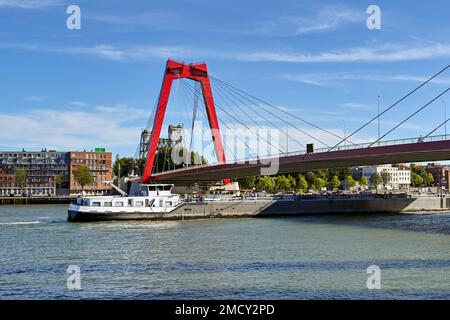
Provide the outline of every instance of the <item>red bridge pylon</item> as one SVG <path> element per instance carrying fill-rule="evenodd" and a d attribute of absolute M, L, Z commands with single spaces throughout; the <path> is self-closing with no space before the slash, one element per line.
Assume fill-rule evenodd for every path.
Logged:
<path fill-rule="evenodd" d="M 169 59 L 167 62 L 163 81 L 160 93 L 154 121 L 151 135 L 146 164 L 144 170 L 142 178 L 142 183 L 148 183 L 151 179 L 159 140 L 166 110 L 173 81 L 179 79 L 186 78 L 200 82 L 205 105 L 209 124 L 215 149 L 216 156 L 219 163 L 226 163 L 226 159 L 223 146 L 211 87 L 206 64 L 186 64 L 174 61 Z"/>

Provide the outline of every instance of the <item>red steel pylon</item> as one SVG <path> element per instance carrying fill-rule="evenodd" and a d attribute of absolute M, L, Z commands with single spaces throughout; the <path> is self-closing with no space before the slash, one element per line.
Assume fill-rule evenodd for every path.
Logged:
<path fill-rule="evenodd" d="M 161 89 L 153 125 L 147 159 L 142 178 L 142 183 L 148 183 L 151 179 L 155 159 L 159 140 L 172 84 L 173 80 L 187 78 L 199 82 L 201 85 L 202 92 L 206 107 L 206 110 L 216 154 L 219 163 L 226 163 L 226 159 L 221 137 L 214 101 L 206 64 L 186 64 L 174 61 L 169 59 L 167 62 L 163 81 Z"/>

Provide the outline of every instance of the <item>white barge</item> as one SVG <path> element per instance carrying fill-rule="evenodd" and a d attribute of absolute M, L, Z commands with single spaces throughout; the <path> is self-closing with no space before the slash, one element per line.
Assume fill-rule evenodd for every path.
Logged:
<path fill-rule="evenodd" d="M 68 212 L 68 221 L 94 221 L 117 220 L 140 220 L 149 219 L 154 220 L 162 217 L 179 207 L 183 203 L 179 195 L 172 193 L 173 184 L 143 184 L 133 183 L 131 189 L 129 196 L 126 193 L 114 186 L 123 195 L 117 196 L 103 196 L 81 197 L 77 199 L 75 203 L 69 205 Z"/>

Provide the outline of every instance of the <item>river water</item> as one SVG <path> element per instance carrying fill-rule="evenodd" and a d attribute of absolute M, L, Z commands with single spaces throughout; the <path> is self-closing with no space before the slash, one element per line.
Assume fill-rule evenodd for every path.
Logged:
<path fill-rule="evenodd" d="M 0 299 L 359 299 L 450 299 L 450 213 L 406 215 L 329 215 L 282 218 L 214 219 L 170 222 L 122 222 L 66 223 L 66 205 L 31 205 L 27 206 L 0 206 Z M 380 269 L 381 289 L 368 290 L 367 285 L 369 265 L 377 265 Z M 80 290 L 68 290 L 67 283 L 69 264 L 80 267 Z"/>

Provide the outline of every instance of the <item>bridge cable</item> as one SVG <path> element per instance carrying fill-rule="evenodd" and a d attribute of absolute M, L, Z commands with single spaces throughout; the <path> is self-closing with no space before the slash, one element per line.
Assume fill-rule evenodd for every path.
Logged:
<path fill-rule="evenodd" d="M 256 134 L 258 138 L 260 138 L 259 134 L 253 130 L 244 123 L 221 107 L 215 103 L 215 106 L 221 110 L 236 121 L 243 125 L 245 127 L 249 130 Z M 263 138 L 261 138 L 274 148 L 281 152 L 282 153 L 286 153 L 286 150 L 284 151 L 276 147 L 267 140 Z M 189 84 L 186 85 L 190 86 Z M 191 88 L 192 90 L 192 87 Z"/>
<path fill-rule="evenodd" d="M 430 136 L 436 131 L 444 125 L 449 121 L 450 121 L 450 118 L 449 118 L 443 122 L 438 126 L 435 128 L 425 136 L 422 138 L 424 139 L 429 137 Z M 445 140 L 447 136 L 448 135 L 445 135 Z"/>
<path fill-rule="evenodd" d="M 297 116 L 291 113 L 273 105 L 252 95 L 227 83 L 220 79 L 215 77 L 211 77 L 216 81 L 220 83 L 241 96 L 245 99 L 251 102 L 258 107 L 268 112 L 265 108 L 263 108 L 258 104 L 252 101 L 248 98 L 241 94 L 242 93 L 258 101 L 287 115 L 303 122 L 311 126 L 337 138 L 342 139 L 344 138 L 340 136 L 311 122 Z M 286 123 L 288 122 L 280 117 L 279 119 Z M 287 123 L 295 128 L 297 126 L 291 125 L 293 124 Z M 349 143 L 354 144 L 348 140 Z"/>
<path fill-rule="evenodd" d="M 230 101 L 238 108 L 239 108 L 238 104 L 229 97 L 227 96 L 225 92 L 222 92 L 223 88 L 222 90 L 216 83 L 212 82 L 211 82 L 214 88 L 215 88 L 215 92 L 221 97 L 223 102 L 235 113 L 237 114 L 237 112 L 231 106 L 224 98 L 225 97 Z M 239 110 L 242 111 L 248 119 L 249 119 L 259 128 L 263 131 L 265 130 L 255 119 L 248 115 L 248 113 L 242 108 Z M 248 105 L 245 105 L 248 107 L 254 112 L 260 116 L 266 121 L 281 132 L 285 132 L 276 126 L 273 122 L 268 119 L 261 114 L 258 114 L 253 108 Z M 288 138 L 291 138 L 292 140 L 298 142 L 304 149 L 305 147 L 302 143 L 295 140 L 290 136 L 286 133 L 283 134 Z"/>
<path fill-rule="evenodd" d="M 368 147 L 370 147 L 377 143 L 378 142 L 383 138 L 403 124 L 411 118 L 427 107 L 438 99 L 449 91 L 450 91 L 450 87 L 438 95 L 430 101 L 420 108 L 403 120 L 398 124 L 382 136 L 375 141 L 371 143 Z"/>
<path fill-rule="evenodd" d="M 248 149 L 250 151 L 254 153 L 255 154 L 257 154 L 257 152 L 256 152 L 251 148 L 250 147 L 245 140 L 242 140 L 239 134 L 237 134 L 235 130 L 229 126 L 228 126 L 226 122 L 219 118 L 218 120 L 228 129 L 233 132 L 238 139 L 241 140 Z M 225 142 L 225 146 L 229 152 L 230 150 L 232 155 L 235 154 L 229 147 Z M 192 95 L 192 88 L 189 88 L 186 82 L 184 82 L 185 88 L 191 90 L 190 94 L 191 93 Z M 201 111 L 205 117 L 206 120 L 207 118 L 207 116 L 203 108 L 200 108 Z"/>
<path fill-rule="evenodd" d="M 297 130 L 313 139 L 314 140 L 328 147 L 330 147 L 328 144 L 322 141 L 301 129 L 296 126 L 283 118 L 278 116 L 272 112 L 253 102 L 249 99 L 244 96 L 241 95 L 242 97 L 251 102 L 256 106 L 261 109 L 267 112 L 273 116 Z"/>
<path fill-rule="evenodd" d="M 348 138 L 352 137 L 353 135 L 357 133 L 384 114 L 396 106 L 410 96 L 419 90 L 448 69 L 450 68 L 450 65 L 447 65 L 447 66 L 432 76 L 420 85 L 405 95 L 389 107 L 379 114 L 367 122 L 362 126 L 353 132 L 342 140 L 337 144 L 327 151 L 331 151 L 340 145 L 345 141 L 348 141 Z"/>
<path fill-rule="evenodd" d="M 241 139 L 240 134 L 236 134 L 238 133 L 231 127 L 227 125 L 227 123 L 220 118 L 217 119 L 224 125 L 224 126 L 235 134 L 235 136 L 239 138 L 240 141 L 244 143 L 249 150 L 256 154 L 257 154 L 254 150 L 250 148 L 246 141 Z M 206 120 L 208 119 L 208 118 L 205 112 L 202 108 L 200 108 Z M 185 85 L 186 89 L 190 90 L 191 95 L 192 93 L 192 88 L 189 88 L 186 82 Z M 228 150 L 231 151 L 227 145 L 225 146 L 228 147 Z M 238 130 L 237 128 L 236 130 Z M 233 155 L 233 152 L 232 153 Z"/>

